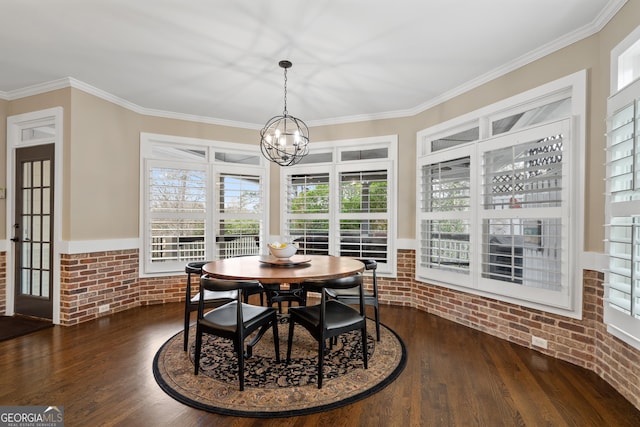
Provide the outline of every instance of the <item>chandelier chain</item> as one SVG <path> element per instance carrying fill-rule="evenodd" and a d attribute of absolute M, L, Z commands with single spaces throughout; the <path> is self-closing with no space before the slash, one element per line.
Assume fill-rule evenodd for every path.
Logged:
<path fill-rule="evenodd" d="M 284 68 L 284 115 L 288 115 L 287 106 L 287 68 Z"/>

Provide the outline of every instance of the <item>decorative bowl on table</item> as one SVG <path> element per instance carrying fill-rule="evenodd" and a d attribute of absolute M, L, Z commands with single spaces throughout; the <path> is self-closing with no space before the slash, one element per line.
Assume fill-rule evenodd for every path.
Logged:
<path fill-rule="evenodd" d="M 285 259 L 289 258 L 295 254 L 297 250 L 297 247 L 291 244 L 285 243 L 273 243 L 268 245 L 270 253 L 276 258 Z"/>

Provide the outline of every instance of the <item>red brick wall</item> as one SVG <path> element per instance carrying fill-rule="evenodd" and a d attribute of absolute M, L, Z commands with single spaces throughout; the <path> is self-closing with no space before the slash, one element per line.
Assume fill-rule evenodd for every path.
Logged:
<path fill-rule="evenodd" d="M 60 320 L 62 325 L 70 325 L 87 321 L 102 316 L 132 308 L 140 305 L 139 294 L 140 294 L 138 274 L 138 250 L 119 250 L 117 251 L 64 255 L 61 256 L 61 316 Z M 99 313 L 99 306 L 109 305 L 108 310 L 103 313 Z"/>
<path fill-rule="evenodd" d="M 7 269 L 6 262 L 6 252 L 0 252 L 0 315 L 6 315 L 6 273 Z"/>

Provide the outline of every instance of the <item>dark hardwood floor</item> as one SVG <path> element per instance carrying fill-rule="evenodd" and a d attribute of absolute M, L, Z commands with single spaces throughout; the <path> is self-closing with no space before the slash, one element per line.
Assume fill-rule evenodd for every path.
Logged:
<path fill-rule="evenodd" d="M 212 414 L 185 406 L 166 395 L 156 384 L 151 369 L 152 360 L 158 348 L 181 328 L 183 306 L 179 304 L 143 307 L 72 327 L 56 327 L 0 343 L 0 405 L 64 405 L 66 426 L 275 426 L 491 426 L 640 426 L 640 412 L 594 373 L 414 309 L 381 306 L 381 320 L 402 337 L 408 349 L 408 365 L 397 380 L 378 393 L 362 401 L 328 412 L 301 417 L 270 419 L 237 418 Z"/>

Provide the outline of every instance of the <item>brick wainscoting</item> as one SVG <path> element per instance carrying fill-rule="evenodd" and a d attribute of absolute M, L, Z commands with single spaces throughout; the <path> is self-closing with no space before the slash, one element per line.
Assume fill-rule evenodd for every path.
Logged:
<path fill-rule="evenodd" d="M 583 367 L 597 373 L 640 409 L 640 352 L 607 333 L 603 320 L 603 273 L 584 270 L 583 319 L 576 320 L 508 303 L 451 290 L 415 280 L 415 250 L 399 250 L 398 255 L 398 272 L 395 278 L 379 277 L 380 303 L 412 307 L 501 338 Z M 123 250 L 119 251 L 63 255 L 61 263 L 61 324 L 71 325 L 142 305 L 183 301 L 186 274 L 157 278 L 140 278 L 138 272 L 138 250 Z M 0 308 L 5 309 L 6 266 L 5 254 L 0 252 Z M 531 339 L 534 335 L 547 340 L 548 349 L 531 346 Z M 370 286 L 370 274 L 365 274 L 366 284 Z M 99 312 L 99 307 L 108 305 L 107 311 Z M 384 307 L 381 316 L 384 323 Z"/>
<path fill-rule="evenodd" d="M 6 260 L 6 252 L 0 252 L 0 315 L 6 315 L 6 285 L 7 287 L 6 278 L 6 273 L 7 269 Z"/>

